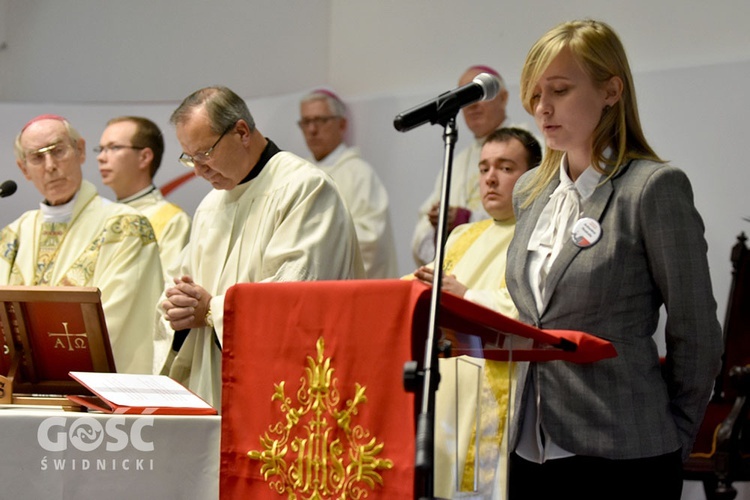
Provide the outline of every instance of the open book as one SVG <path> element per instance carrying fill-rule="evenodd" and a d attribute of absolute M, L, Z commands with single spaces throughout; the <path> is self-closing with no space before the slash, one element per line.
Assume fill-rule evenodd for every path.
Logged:
<path fill-rule="evenodd" d="M 71 371 L 69 375 L 93 393 L 96 397 L 68 395 L 69 400 L 86 408 L 107 413 L 124 414 L 206 415 L 214 415 L 218 413 L 216 409 L 179 383 L 165 375 L 150 375 L 84 372 Z"/>

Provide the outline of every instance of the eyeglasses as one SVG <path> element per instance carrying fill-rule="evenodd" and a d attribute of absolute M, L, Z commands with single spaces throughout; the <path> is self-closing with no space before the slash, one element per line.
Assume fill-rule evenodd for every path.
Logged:
<path fill-rule="evenodd" d="M 25 162 L 30 165 L 36 167 L 43 166 L 46 162 L 46 156 L 49 155 L 56 163 L 67 159 L 73 150 L 72 145 L 66 142 L 61 142 L 49 145 L 33 151 L 27 152 L 25 155 Z"/>
<path fill-rule="evenodd" d="M 180 163 L 181 163 L 188 168 L 194 168 L 196 164 L 204 165 L 210 160 L 210 155 L 224 136 L 236 126 L 236 122 L 225 129 L 216 141 L 206 152 L 200 153 L 196 153 L 195 155 L 191 156 L 183 152 L 179 158 Z"/>
<path fill-rule="evenodd" d="M 308 128 L 313 125 L 318 126 L 324 125 L 328 122 L 333 119 L 340 118 L 339 116 L 328 115 L 330 116 L 324 116 L 300 119 L 297 123 L 300 128 L 304 129 Z"/>
<path fill-rule="evenodd" d="M 145 149 L 145 147 L 141 147 L 125 145 L 109 145 L 105 146 L 99 146 L 93 148 L 93 152 L 98 154 L 101 153 L 105 153 L 109 152 L 116 153 L 124 149 L 128 149 L 139 150 Z"/>

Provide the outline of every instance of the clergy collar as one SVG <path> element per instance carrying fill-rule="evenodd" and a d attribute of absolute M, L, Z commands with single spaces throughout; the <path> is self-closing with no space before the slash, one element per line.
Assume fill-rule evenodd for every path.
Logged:
<path fill-rule="evenodd" d="M 117 199 L 118 203 L 128 203 L 134 201 L 143 197 L 149 194 L 157 189 L 155 185 L 152 184 L 130 196 L 122 199 Z"/>
<path fill-rule="evenodd" d="M 342 142 L 325 157 L 319 161 L 318 161 L 313 158 L 311 161 L 314 164 L 320 166 L 334 166 L 341 157 L 345 152 L 348 146 L 343 142 Z"/>
<path fill-rule="evenodd" d="M 52 206 L 47 203 L 46 200 L 40 203 L 40 210 L 44 222 L 67 222 L 71 220 L 73 214 L 76 201 L 80 192 L 80 188 L 70 201 L 64 204 Z"/>
<path fill-rule="evenodd" d="M 257 177 L 268 162 L 273 156 L 282 151 L 269 139 L 267 138 L 267 144 L 262 153 L 258 161 L 248 174 L 239 184 L 243 184 Z"/>

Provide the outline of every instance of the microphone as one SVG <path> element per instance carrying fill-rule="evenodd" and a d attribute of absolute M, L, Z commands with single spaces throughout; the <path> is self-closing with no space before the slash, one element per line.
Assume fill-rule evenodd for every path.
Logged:
<path fill-rule="evenodd" d="M 394 126 L 398 131 L 405 132 L 428 122 L 434 124 L 444 118 L 455 116 L 461 108 L 480 100 L 491 100 L 499 93 L 501 84 L 498 78 L 488 73 L 480 73 L 469 83 L 450 91 L 444 93 L 433 99 L 401 113 L 394 118 Z"/>
<path fill-rule="evenodd" d="M 15 193 L 17 189 L 17 183 L 12 180 L 7 180 L 0 185 L 0 199 L 11 195 Z"/>

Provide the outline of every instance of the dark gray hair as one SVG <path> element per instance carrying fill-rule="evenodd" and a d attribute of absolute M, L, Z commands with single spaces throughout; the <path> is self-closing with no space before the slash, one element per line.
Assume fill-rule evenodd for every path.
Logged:
<path fill-rule="evenodd" d="M 227 87 L 220 86 L 204 87 L 187 96 L 170 117 L 170 123 L 177 125 L 185 122 L 195 109 L 203 106 L 207 113 L 212 131 L 220 135 L 240 119 L 246 122 L 251 131 L 255 131 L 255 122 L 244 100 Z"/>

